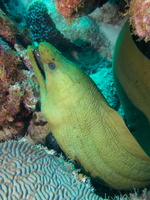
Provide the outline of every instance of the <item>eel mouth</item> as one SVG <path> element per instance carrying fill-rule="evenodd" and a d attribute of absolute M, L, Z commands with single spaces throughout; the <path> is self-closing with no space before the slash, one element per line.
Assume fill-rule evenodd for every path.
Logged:
<path fill-rule="evenodd" d="M 34 58 L 39 70 L 40 70 L 41 73 L 45 81 L 45 73 L 43 63 L 42 63 L 38 49 L 37 48 L 33 50 L 33 54 Z"/>

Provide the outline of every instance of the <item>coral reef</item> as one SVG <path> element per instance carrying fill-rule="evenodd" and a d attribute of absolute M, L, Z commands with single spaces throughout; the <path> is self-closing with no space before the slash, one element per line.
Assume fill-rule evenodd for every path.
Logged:
<path fill-rule="evenodd" d="M 68 39 L 76 45 L 81 47 L 87 44 L 87 43 L 91 44 L 93 49 L 100 39 L 101 38 L 99 34 L 101 34 L 99 28 L 96 23 L 87 16 L 84 16 L 80 18 L 75 19 L 70 22 L 69 22 L 61 16 L 57 9 L 55 4 L 52 1 L 51 6 L 50 8 L 49 6 L 49 14 L 50 14 L 52 19 L 56 25 L 57 29 L 64 35 L 64 37 Z M 104 34 L 103 37 L 105 37 Z"/>
<path fill-rule="evenodd" d="M 41 112 L 34 112 L 27 131 L 29 135 L 34 142 L 34 144 L 38 144 L 46 142 L 45 141 L 45 139 L 48 134 L 50 131 L 50 127 L 46 120 L 45 119 L 42 115 Z"/>
<path fill-rule="evenodd" d="M 66 18 L 72 18 L 79 17 L 83 15 L 86 15 L 90 13 L 99 6 L 99 7 L 103 5 L 103 4 L 107 2 L 107 0 L 66 0 L 68 1 L 64 0 L 55 0 L 57 7 L 61 14 Z"/>
<path fill-rule="evenodd" d="M 112 56 L 112 49 L 115 40 L 114 38 L 120 30 L 120 24 L 117 24 L 121 18 L 117 13 L 118 11 L 116 5 L 108 3 L 101 8 L 99 8 L 94 12 L 89 17 L 85 16 L 75 20 L 69 23 L 59 14 L 53 1 L 52 0 L 50 5 L 45 1 L 41 3 L 40 1 L 34 1 L 29 4 L 27 18 L 32 23 L 28 23 L 33 26 L 32 27 L 36 26 L 34 34 L 34 39 L 39 38 L 40 41 L 43 40 L 51 43 L 62 52 L 62 54 L 72 61 L 75 62 L 90 75 L 96 79 L 94 81 L 102 82 L 106 82 L 106 77 L 110 79 L 107 82 L 108 87 L 102 83 L 100 88 L 105 96 L 111 104 L 112 107 L 118 110 L 120 105 L 113 82 L 111 64 L 110 60 Z M 52 19 L 56 25 L 55 29 L 57 28 L 62 33 L 61 38 L 56 35 L 56 41 L 53 37 L 50 33 L 49 36 L 44 38 L 40 33 L 41 28 L 43 32 L 46 32 L 48 26 L 41 26 L 37 21 L 43 20 L 43 24 L 48 24 L 48 18 Z M 104 35 L 101 31 L 99 27 L 103 27 L 107 22 L 108 25 L 113 24 L 113 28 L 115 25 L 115 32 L 111 28 L 109 32 L 113 41 L 113 45 L 110 42 Z M 76 45 L 72 49 L 69 42 L 66 46 L 62 41 L 62 36 L 68 39 Z M 45 15 L 38 11 L 41 4 L 43 9 L 45 7 L 46 14 Z M 64 46 L 64 48 L 62 49 L 59 48 Z M 55 44 L 59 42 L 59 45 Z M 111 84 L 108 84 L 110 80 Z M 111 95 L 109 93 L 111 89 Z M 106 59 L 103 57 L 105 55 Z M 96 75 L 97 71 L 99 73 Z"/>
<path fill-rule="evenodd" d="M 48 151 L 32 145 L 26 142 L 21 142 L 11 141 L 11 142 L 0 143 L 0 176 L 1 184 L 0 197 L 2 200 L 9 199 L 22 199 L 33 199 L 31 200 L 40 199 L 47 199 L 51 200 L 60 199 L 77 199 L 88 200 L 86 199 L 95 200 L 102 199 L 95 194 L 91 186 L 88 179 L 84 178 L 79 181 L 78 174 L 75 170 L 73 165 L 66 162 L 62 158 L 58 158 L 53 155 Z"/>
<path fill-rule="evenodd" d="M 27 25 L 28 27 L 31 31 L 33 35 L 33 38 L 38 42 L 48 40 L 51 36 L 51 38 L 57 35 L 58 30 L 56 28 L 54 22 L 53 22 L 48 14 L 48 11 L 44 3 L 40 1 L 36 1 L 32 3 L 31 3 L 28 8 L 26 18 Z"/>
<path fill-rule="evenodd" d="M 133 33 L 144 39 L 146 42 L 149 41 L 150 41 L 150 10 L 149 12 L 150 6 L 150 1 L 148 0 L 131 0 L 130 5 L 129 3 L 129 8 L 128 12 L 127 12 L 130 17 L 130 22 L 134 30 L 133 29 Z"/>
<path fill-rule="evenodd" d="M 0 40 L 0 92 L 1 90 L 0 97 L 0 105 L 1 109 L 0 112 L 0 141 L 3 141 L 14 137 L 14 136 L 19 134 L 23 132 L 26 117 L 30 115 L 30 114 L 35 108 L 38 97 L 37 99 L 34 95 L 35 90 L 38 94 L 38 85 L 34 84 L 32 79 L 33 73 L 29 73 L 27 70 L 23 70 L 23 64 L 20 58 L 17 54 L 17 52 L 11 49 L 10 48 L 4 41 Z"/>
<path fill-rule="evenodd" d="M 18 23 L 20 23 L 23 19 L 24 18 L 25 18 L 26 7 L 27 5 L 31 0 L 26 0 L 22 1 L 18 0 L 13 1 L 11 0 L 1 0 L 1 8 L 6 14 L 10 16 L 10 18 L 14 20 Z M 15 12 L 12 11 L 14 10 Z"/>
<path fill-rule="evenodd" d="M 25 47 L 32 42 L 29 37 L 22 32 L 19 31 L 15 22 L 14 22 L 0 9 L 0 30 L 1 28 L 0 35 L 0 92 L 1 90 L 0 97 L 0 108 L 1 106 L 0 115 L 0 141 L 4 141 L 15 137 L 16 136 L 23 135 L 26 128 L 26 124 L 30 115 L 35 108 L 37 102 L 39 98 L 38 87 L 34 74 L 27 69 L 30 65 L 29 61 L 26 55 Z"/>
<path fill-rule="evenodd" d="M 128 194 L 123 195 L 119 195 L 118 197 L 117 195 L 112 199 L 115 200 L 150 200 L 150 190 L 149 190 L 145 188 L 146 189 L 144 189 L 141 191 L 134 189 L 136 190 L 132 193 L 130 193 L 127 195 Z"/>
<path fill-rule="evenodd" d="M 26 47 L 27 45 L 31 44 L 31 39 L 27 36 L 29 35 L 29 31 L 25 28 L 22 27 L 19 29 L 16 23 L 12 20 L 0 9 L 0 37 L 4 40 L 12 47 L 14 47 L 14 45 L 18 43 L 18 41 Z"/>
<path fill-rule="evenodd" d="M 49 42 L 52 44 L 57 48 L 62 51 L 63 51 L 69 48 L 70 49 L 72 48 L 73 44 L 74 43 L 71 43 L 69 39 L 63 37 L 65 36 L 57 29 L 55 24 L 51 18 L 51 16 L 48 11 L 47 4 L 41 1 L 34 1 L 30 3 L 27 10 L 26 20 L 27 26 L 30 30 L 32 33 L 33 42 L 34 41 L 38 42 L 45 41 Z"/>
<path fill-rule="evenodd" d="M 30 139 L 32 140 L 32 144 L 41 144 L 45 145 L 48 149 L 53 149 L 57 151 L 59 153 L 61 152 L 62 154 L 62 151 L 59 146 L 52 133 L 50 130 L 50 126 L 45 119 L 40 111 L 34 111 L 30 121 L 30 123 L 27 129 L 27 134 L 26 138 L 30 143 Z"/>
<path fill-rule="evenodd" d="M 48 148 L 52 148 L 60 152 L 62 152 L 51 132 L 48 134 L 50 127 L 39 111 L 35 112 L 35 105 L 39 98 L 37 80 L 32 72 L 32 68 L 24 47 L 32 43 L 30 37 L 36 42 L 45 41 L 50 42 L 62 52 L 69 59 L 76 62 L 82 69 L 86 71 L 95 82 L 111 106 L 123 114 L 120 108 L 120 102 L 117 96 L 112 75 L 111 59 L 115 41 L 121 26 L 124 20 L 118 13 L 120 11 L 124 13 L 126 9 L 124 8 L 125 4 L 124 0 L 111 0 L 100 8 L 98 8 L 88 16 L 84 16 L 77 19 L 72 18 L 84 15 L 90 12 L 97 6 L 96 3 L 105 1 L 97 1 L 92 7 L 88 7 L 93 0 L 82 1 L 83 7 L 78 9 L 80 5 L 79 0 L 68 1 L 60 0 L 56 0 L 58 7 L 56 8 L 53 0 L 45 0 L 41 1 L 35 0 L 17 0 L 13 1 L 9 0 L 1 0 L 1 7 L 5 13 L 0 10 L 0 100 L 0 141 L 4 141 L 8 139 L 19 139 L 21 135 L 24 135 L 26 128 L 28 134 L 26 138 L 29 137 L 28 141 L 34 144 L 44 143 Z M 149 46 L 147 45 L 150 37 L 149 30 L 149 10 L 148 12 L 149 1 L 127 0 L 131 2 L 129 11 L 130 21 L 133 27 L 133 33 L 137 34 L 147 42 L 143 47 L 147 56 L 149 53 Z M 144 189 L 142 195 L 138 190 L 131 194 L 127 195 L 115 196 L 113 200 L 146 200 L 150 199 L 150 191 Z M 17 190 L 15 195 L 19 192 L 25 195 L 28 187 L 28 182 L 23 187 L 14 181 L 14 189 L 13 194 Z M 19 148 L 23 152 L 19 143 L 12 142 L 8 146 L 11 152 L 14 148 L 14 156 L 21 154 Z M 38 176 L 40 180 L 37 187 L 39 191 L 35 194 L 42 196 L 44 200 L 49 194 L 43 197 L 44 193 L 40 192 L 44 188 L 41 182 L 40 176 Z M 71 8 L 65 7 L 64 17 L 58 12 L 59 3 L 63 5 L 67 3 Z M 5 196 L 11 192 L 6 182 L 6 188 L 4 192 L 0 191 L 0 199 L 4 195 L 3 199 L 10 198 Z M 105 197 L 109 195 L 109 189 L 98 185 L 101 194 L 103 193 Z M 26 21 L 32 33 L 28 38 L 29 32 L 26 28 Z M 31 146 L 24 143 L 20 143 L 29 150 Z M 70 48 L 73 43 L 80 48 Z M 72 43 L 65 43 L 64 37 Z M 30 174 L 25 181 L 33 178 Z M 81 180 L 86 181 L 87 179 L 81 175 Z M 70 188 L 67 184 L 68 190 L 63 190 L 70 193 Z M 54 195 L 53 199 L 58 198 L 58 195 Z M 9 184 L 12 183 L 10 174 Z M 10 167 L 15 163 L 13 159 Z M 7 155 L 2 154 L 6 160 Z M 60 187 L 56 192 L 61 192 Z M 17 22 L 18 25 L 13 21 L 9 17 Z M 16 176 L 20 178 L 17 171 Z M 30 70 L 25 71 L 26 67 Z M 2 188 L 5 187 L 4 181 Z M 140 34 L 139 35 L 136 29 L 137 28 Z M 9 179 L 2 175 L 1 177 Z M 61 175 L 62 179 L 66 177 Z M 63 7 L 59 9 L 63 11 Z M 135 40 L 139 40 L 138 36 Z M 60 49 L 63 45 L 64 49 Z M 80 179 L 80 175 L 76 178 Z M 66 165 L 63 160 L 63 165 Z M 114 195 L 114 190 L 111 189 Z M 15 151 L 16 148 L 19 153 Z M 129 4 L 127 4 L 127 10 Z M 75 12 L 74 8 L 77 8 Z M 28 151 L 28 157 L 30 154 Z M 31 158 L 33 156 L 31 152 Z M 66 15 L 67 19 L 64 18 Z"/>
<path fill-rule="evenodd" d="M 0 34 L 0 36 L 4 38 L 8 43 L 14 45 L 16 42 L 16 27 L 14 23 L 8 18 L 4 12 L 0 9 L 0 31 L 1 29 Z"/>
<path fill-rule="evenodd" d="M 32 25 L 30 30 L 34 32 L 33 37 L 34 41 L 39 41 L 43 40 L 47 41 L 51 43 L 60 50 L 65 56 L 79 64 L 82 69 L 83 69 L 94 78 L 96 82 L 100 79 L 105 82 L 106 77 L 112 77 L 108 74 L 112 74 L 111 65 L 109 60 L 103 58 L 100 54 L 102 53 L 105 57 L 111 58 L 110 48 L 105 48 L 110 46 L 109 41 L 101 32 L 97 24 L 100 26 L 95 19 L 100 18 L 99 14 L 100 10 L 98 12 L 95 16 L 95 18 L 85 16 L 73 21 L 69 23 L 62 18 L 58 12 L 53 1 L 51 1 L 49 5 L 48 1 L 33 1 L 28 5 L 28 9 L 24 10 L 23 15 L 20 20 L 24 19 L 25 11 L 28 10 L 26 15 L 27 21 L 29 21 L 29 27 L 32 23 Z M 101 88 L 103 93 L 111 104 L 113 108 L 118 110 L 119 104 L 118 98 L 114 87 L 113 80 L 110 79 L 111 84 L 107 82 L 108 88 L 101 84 Z M 15 44 L 14 47 L 21 57 L 27 67 L 32 71 L 32 69 L 25 52 L 23 48 L 23 51 L 18 44 Z M 68 39 L 73 43 L 81 48 L 71 48 L 70 43 L 65 44 L 62 42 L 64 37 Z M 51 26 L 55 29 L 50 31 L 49 37 L 47 33 L 48 31 L 47 27 L 50 20 Z M 13 14 L 12 7 L 11 2 L 7 5 L 9 6 L 8 10 Z M 37 31 L 36 34 L 32 28 L 36 26 Z M 111 91 L 112 96 L 108 94 L 110 90 L 110 85 L 112 86 Z M 43 25 L 41 29 L 40 24 L 38 28 L 39 20 Z M 108 7 L 108 11 L 115 9 Z M 38 33 L 43 29 L 41 35 Z M 106 12 L 106 8 L 101 16 Z M 14 9 L 19 7 L 12 6 Z M 59 48 L 64 46 L 63 50 Z M 100 73 L 94 75 L 94 73 L 98 72 Z M 39 11 L 40 6 L 43 8 Z M 113 15 L 114 16 L 116 15 L 116 11 Z M 59 34 L 61 30 L 62 34 Z M 110 70 L 108 73 L 108 67 Z M 20 2 L 18 1 L 17 6 Z M 45 32 L 47 34 L 42 34 Z M 52 33 L 57 33 L 56 35 Z M 16 34 L 20 32 L 16 32 Z M 15 9 L 14 14 L 15 16 Z M 93 22 L 96 21 L 96 23 Z M 89 43 L 89 45 L 86 44 Z"/>
<path fill-rule="evenodd" d="M 49 149 L 54 149 L 55 151 L 64 155 L 64 154 L 56 140 L 53 135 L 51 131 L 50 132 L 47 136 L 45 140 L 45 146 Z"/>

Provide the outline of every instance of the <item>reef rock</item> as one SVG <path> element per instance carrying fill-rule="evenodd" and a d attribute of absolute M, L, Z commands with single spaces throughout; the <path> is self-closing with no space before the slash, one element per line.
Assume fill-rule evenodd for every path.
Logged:
<path fill-rule="evenodd" d="M 50 131 L 50 127 L 46 120 L 45 119 L 42 115 L 41 112 L 34 112 L 32 118 L 30 122 L 30 125 L 28 127 L 28 133 L 31 138 L 34 142 L 34 144 L 38 144 L 46 142 L 45 141 L 45 139 L 48 134 Z"/>
<path fill-rule="evenodd" d="M 134 30 L 134 33 L 145 40 L 146 42 L 149 41 L 150 41 L 150 1 L 148 0 L 131 0 L 129 9 L 127 13 L 129 14 L 130 18 L 130 23 L 131 23 Z"/>
<path fill-rule="evenodd" d="M 55 0 L 57 7 L 61 14 L 66 18 L 74 18 L 79 17 L 83 15 L 86 15 L 90 13 L 98 7 L 102 6 L 103 4 L 107 2 L 107 0 L 66 0 L 68 1 L 64 0 Z"/>
<path fill-rule="evenodd" d="M 8 139 L 10 139 L 19 134 L 22 134 L 25 126 L 26 120 L 25 120 L 35 108 L 38 98 L 34 96 L 34 92 L 37 92 L 38 88 L 38 86 L 33 82 L 32 78 L 33 74 L 30 72 L 21 68 L 24 66 L 20 58 L 17 54 L 17 52 L 11 49 L 10 48 L 3 40 L 0 40 L 0 56 L 1 54 L 0 61 L 0 92 L 1 90 L 0 97 L 0 108 L 1 106 L 0 115 L 0 141 L 4 141 Z"/>

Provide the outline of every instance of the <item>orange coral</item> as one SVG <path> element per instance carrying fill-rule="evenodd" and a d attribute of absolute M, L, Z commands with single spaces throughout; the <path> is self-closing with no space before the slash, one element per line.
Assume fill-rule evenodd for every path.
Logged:
<path fill-rule="evenodd" d="M 73 18 L 88 14 L 98 7 L 98 6 L 102 6 L 103 4 L 107 2 L 107 0 L 55 0 L 57 7 L 61 14 L 66 18 Z"/>

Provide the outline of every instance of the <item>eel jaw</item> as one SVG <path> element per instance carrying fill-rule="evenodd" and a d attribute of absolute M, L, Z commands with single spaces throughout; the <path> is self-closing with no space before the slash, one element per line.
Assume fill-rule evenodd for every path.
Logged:
<path fill-rule="evenodd" d="M 42 64 L 39 54 L 39 53 L 36 47 L 34 46 L 29 45 L 27 49 L 27 54 L 28 52 L 29 59 L 33 68 L 35 74 L 39 83 L 40 87 L 40 89 L 41 91 L 46 93 L 46 88 L 45 71 L 43 66 L 43 62 Z"/>
<path fill-rule="evenodd" d="M 37 48 L 36 47 L 33 51 L 33 55 L 35 59 L 36 65 L 37 63 L 38 68 L 40 71 L 45 81 L 45 73 L 43 64 L 41 60 L 39 52 Z"/>

